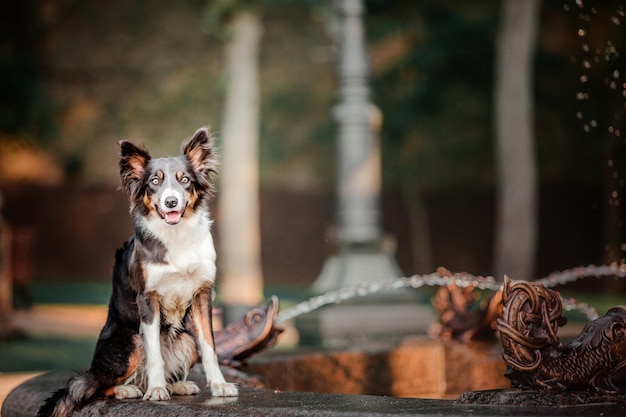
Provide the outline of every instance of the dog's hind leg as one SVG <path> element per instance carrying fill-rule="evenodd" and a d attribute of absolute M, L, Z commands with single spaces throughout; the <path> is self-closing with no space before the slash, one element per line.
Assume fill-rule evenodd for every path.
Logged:
<path fill-rule="evenodd" d="M 195 331 L 202 356 L 202 363 L 205 373 L 207 385 L 211 390 L 212 396 L 227 397 L 231 397 L 238 396 L 238 391 L 236 385 L 231 383 L 226 382 L 220 369 L 217 356 L 215 352 L 215 347 L 213 335 L 211 311 L 212 310 L 211 289 L 208 284 L 199 289 L 196 293 L 192 302 L 192 314 Z"/>
<path fill-rule="evenodd" d="M 97 343 L 90 371 L 101 382 L 105 396 L 114 397 L 118 399 L 139 398 L 143 396 L 143 392 L 139 386 L 133 385 L 138 379 L 143 361 L 143 345 L 141 337 L 133 329 L 121 329 L 114 327 L 104 328 Z"/>

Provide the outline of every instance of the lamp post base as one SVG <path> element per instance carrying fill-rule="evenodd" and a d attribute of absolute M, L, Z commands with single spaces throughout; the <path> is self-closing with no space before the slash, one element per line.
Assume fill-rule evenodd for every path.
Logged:
<path fill-rule="evenodd" d="M 379 340 L 392 341 L 413 334 L 425 334 L 432 322 L 434 315 L 431 308 L 419 304 L 415 289 L 401 289 L 376 292 L 365 296 L 358 296 L 338 304 L 331 304 L 296 318 L 296 326 L 300 334 L 300 345 L 319 345 L 331 347 L 339 347 L 367 340 Z M 370 248 L 345 250 L 327 259 L 319 276 L 312 286 L 312 291 L 318 295 L 342 288 L 353 288 L 360 285 L 394 278 L 403 275 L 392 256 L 382 251 Z"/>

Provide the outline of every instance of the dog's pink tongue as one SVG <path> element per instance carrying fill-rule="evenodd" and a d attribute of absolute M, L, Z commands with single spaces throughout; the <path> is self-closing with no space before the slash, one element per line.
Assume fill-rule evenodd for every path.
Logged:
<path fill-rule="evenodd" d="M 181 212 L 173 211 L 174 212 L 169 212 L 164 214 L 164 216 L 166 223 L 171 224 L 177 224 L 181 219 Z"/>

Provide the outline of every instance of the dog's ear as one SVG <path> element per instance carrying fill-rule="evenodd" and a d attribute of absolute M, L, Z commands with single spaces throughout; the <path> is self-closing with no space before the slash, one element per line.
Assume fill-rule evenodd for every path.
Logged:
<path fill-rule="evenodd" d="M 130 142 L 123 140 L 118 142 L 120 149 L 120 159 L 119 164 L 120 172 L 121 186 L 130 193 L 133 193 L 134 185 L 143 178 L 144 171 L 146 166 L 151 159 L 150 155 L 146 149 L 138 147 Z"/>
<path fill-rule="evenodd" d="M 205 176 L 207 180 L 210 180 L 211 175 L 217 172 L 217 161 L 216 146 L 213 137 L 207 128 L 201 128 L 195 132 L 193 136 L 181 146 L 181 152 L 188 160 L 195 171 Z"/>

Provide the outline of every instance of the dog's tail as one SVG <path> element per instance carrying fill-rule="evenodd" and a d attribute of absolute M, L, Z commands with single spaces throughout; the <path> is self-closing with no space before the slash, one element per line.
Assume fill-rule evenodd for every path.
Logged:
<path fill-rule="evenodd" d="M 94 397 L 100 388 L 100 384 L 92 373 L 88 372 L 84 372 L 71 378 L 68 382 L 67 386 L 57 391 L 50 397 L 45 402 L 37 413 L 37 417 L 64 417 L 68 416 L 75 410 L 86 404 L 90 400 Z"/>

